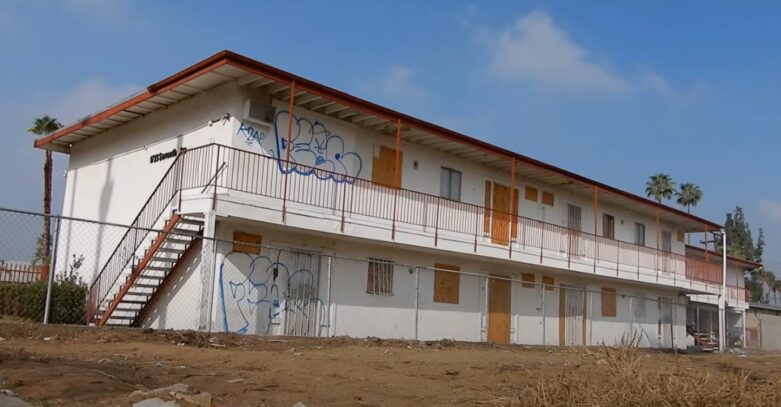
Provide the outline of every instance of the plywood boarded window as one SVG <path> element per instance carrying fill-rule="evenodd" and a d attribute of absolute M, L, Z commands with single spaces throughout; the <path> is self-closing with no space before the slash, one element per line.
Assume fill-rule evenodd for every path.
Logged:
<path fill-rule="evenodd" d="M 457 304 L 459 303 L 460 282 L 460 268 L 457 266 L 435 263 L 434 290 L 433 302 Z"/>
<path fill-rule="evenodd" d="M 538 200 L 538 190 L 535 188 L 530 186 L 526 186 L 525 189 L 525 199 L 531 201 L 537 202 Z"/>
<path fill-rule="evenodd" d="M 522 273 L 521 277 L 522 281 L 522 287 L 527 288 L 534 288 L 535 286 L 535 275 L 531 273 Z"/>
<path fill-rule="evenodd" d="M 545 289 L 548 290 L 552 291 L 554 288 L 554 277 L 544 276 L 542 278 L 542 282 L 544 286 Z"/>
<path fill-rule="evenodd" d="M 542 198 L 541 202 L 545 205 L 554 206 L 555 200 L 554 194 L 550 192 L 544 191 L 542 193 Z"/>
<path fill-rule="evenodd" d="M 396 168 L 396 150 L 388 147 L 380 146 L 379 155 L 378 157 L 373 157 L 372 176 L 372 181 L 385 186 L 396 187 L 400 187 L 402 160 L 402 153 L 399 151 L 399 173 L 397 179 Z"/>
<path fill-rule="evenodd" d="M 685 234 L 684 232 L 679 230 L 678 232 L 677 230 L 677 241 L 680 242 L 684 242 L 685 238 Z"/>
<path fill-rule="evenodd" d="M 260 254 L 262 238 L 262 235 L 251 234 L 239 231 L 234 231 L 233 236 L 233 251 L 243 253 L 258 255 Z"/>
<path fill-rule="evenodd" d="M 617 317 L 617 304 L 616 289 L 606 287 L 602 287 L 601 298 L 602 317 Z"/>
<path fill-rule="evenodd" d="M 368 263 L 367 284 L 366 292 L 375 295 L 393 295 L 393 272 L 394 266 L 393 261 L 373 258 L 370 258 Z"/>

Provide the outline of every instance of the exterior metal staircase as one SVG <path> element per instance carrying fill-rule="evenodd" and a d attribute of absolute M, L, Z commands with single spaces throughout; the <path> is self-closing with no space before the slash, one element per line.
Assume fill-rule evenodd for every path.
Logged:
<path fill-rule="evenodd" d="M 133 265 L 118 290 L 109 301 L 104 302 L 104 307 L 97 310 L 94 319 L 96 325 L 136 326 L 140 323 L 141 316 L 148 312 L 148 306 L 179 267 L 184 264 L 188 254 L 198 242 L 203 231 L 203 221 L 197 218 L 187 217 L 174 213 L 165 223 L 165 227 L 154 235 L 151 243 L 139 261 Z"/>

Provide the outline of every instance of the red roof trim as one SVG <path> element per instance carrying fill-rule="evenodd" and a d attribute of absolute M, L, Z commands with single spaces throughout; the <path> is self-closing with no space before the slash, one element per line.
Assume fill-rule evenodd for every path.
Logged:
<path fill-rule="evenodd" d="M 510 160 L 514 158 L 520 161 L 558 174 L 583 184 L 597 186 L 599 190 L 613 193 L 645 205 L 659 208 L 702 224 L 708 230 L 720 229 L 721 225 L 645 198 L 596 181 L 549 164 L 511 151 L 394 110 L 376 104 L 266 64 L 226 50 L 212 56 L 148 87 L 145 92 L 66 128 L 61 129 L 34 142 L 34 147 L 41 147 L 77 130 L 105 119 L 125 109 L 149 99 L 176 86 L 224 65 L 229 64 L 260 75 L 282 82 L 295 82 L 298 88 L 389 120 L 402 120 L 403 125 L 439 135 L 452 141 L 465 143 Z"/>

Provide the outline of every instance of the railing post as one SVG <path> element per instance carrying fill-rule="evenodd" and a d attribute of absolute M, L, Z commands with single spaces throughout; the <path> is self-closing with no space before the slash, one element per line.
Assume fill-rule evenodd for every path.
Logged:
<path fill-rule="evenodd" d="M 517 204 L 515 201 L 516 189 L 515 180 L 516 166 L 515 159 L 513 156 L 511 159 L 511 168 L 510 205 L 508 219 L 508 257 L 512 258 L 512 240 L 514 229 L 516 222 L 515 216 L 517 212 L 516 210 Z"/>
<path fill-rule="evenodd" d="M 177 164 L 179 167 L 179 171 L 178 184 L 176 190 L 178 193 L 178 197 L 177 210 L 180 214 L 182 211 L 182 186 L 184 167 L 184 155 L 186 154 L 186 150 L 177 157 Z"/>
<path fill-rule="evenodd" d="M 476 254 L 477 250 L 478 236 L 480 217 L 481 219 L 481 217 L 478 210 L 475 217 L 474 241 L 474 251 Z M 483 217 L 485 217 L 485 211 L 488 209 L 484 208 L 483 209 Z"/>
<path fill-rule="evenodd" d="M 345 227 L 345 221 L 346 199 L 346 195 L 347 187 L 348 183 L 346 181 L 343 184 L 342 208 L 341 215 L 341 232 L 344 233 Z"/>
<path fill-rule="evenodd" d="M 221 145 L 217 144 L 216 160 L 215 165 L 214 182 L 214 186 L 212 200 L 212 210 L 216 210 L 217 194 L 218 183 L 219 171 L 219 165 L 220 159 Z"/>
<path fill-rule="evenodd" d="M 544 263 L 543 262 L 543 254 L 545 243 L 545 233 L 546 223 L 542 222 L 541 234 L 540 247 L 540 264 Z"/>
<path fill-rule="evenodd" d="M 637 259 L 637 278 L 639 281 L 640 277 L 640 246 L 638 245 L 636 245 Z"/>
<path fill-rule="evenodd" d="M 435 248 L 438 244 L 438 231 L 439 215 L 441 203 L 441 199 L 440 197 L 436 197 L 436 203 L 435 224 Z"/>

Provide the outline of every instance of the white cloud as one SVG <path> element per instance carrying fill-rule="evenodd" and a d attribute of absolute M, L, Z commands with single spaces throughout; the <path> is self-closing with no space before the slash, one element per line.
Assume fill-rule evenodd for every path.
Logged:
<path fill-rule="evenodd" d="M 361 92 L 370 94 L 385 100 L 398 100 L 402 98 L 406 101 L 411 100 L 420 100 L 428 96 L 428 91 L 414 82 L 415 73 L 411 68 L 401 65 L 392 65 L 388 70 L 376 78 L 360 82 L 358 86 Z"/>
<path fill-rule="evenodd" d="M 772 222 L 781 224 L 781 202 L 772 201 L 768 200 L 759 200 L 758 205 L 759 209 L 763 216 Z"/>
<path fill-rule="evenodd" d="M 128 84 L 122 85 L 112 85 L 107 83 L 101 79 L 97 78 L 83 82 L 64 94 L 47 107 L 49 114 L 55 116 L 64 124 L 73 122 L 87 115 L 93 114 L 130 96 L 142 88 L 140 86 Z"/>
<path fill-rule="evenodd" d="M 625 78 L 612 72 L 589 57 L 588 51 L 570 39 L 568 33 L 556 25 L 553 20 L 547 13 L 537 10 L 517 19 L 513 26 L 506 30 L 498 33 L 490 45 L 492 70 L 503 79 L 527 81 L 545 88 L 566 91 L 594 91 L 608 93 L 625 93 L 633 90 L 633 84 Z"/>

